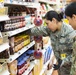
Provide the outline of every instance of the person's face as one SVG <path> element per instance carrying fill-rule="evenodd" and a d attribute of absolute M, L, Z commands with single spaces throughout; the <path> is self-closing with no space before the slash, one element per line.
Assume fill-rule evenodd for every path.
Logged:
<path fill-rule="evenodd" d="M 73 15 L 72 18 L 68 16 L 65 17 L 69 20 L 69 24 L 76 30 L 76 15 Z"/>
<path fill-rule="evenodd" d="M 58 29 L 58 25 L 56 23 L 56 19 L 51 20 L 53 21 L 47 20 L 45 18 L 45 21 L 47 25 L 48 28 L 53 32 L 54 32 Z"/>

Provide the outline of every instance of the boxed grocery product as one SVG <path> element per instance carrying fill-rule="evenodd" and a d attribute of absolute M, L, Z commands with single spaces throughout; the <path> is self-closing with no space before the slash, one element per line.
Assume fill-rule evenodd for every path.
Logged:
<path fill-rule="evenodd" d="M 21 12 L 22 16 L 26 16 L 26 12 Z"/>
<path fill-rule="evenodd" d="M 30 43 L 30 36 L 29 35 L 25 35 L 24 38 L 24 46 L 25 46 Z"/>
<path fill-rule="evenodd" d="M 10 52 L 9 54 L 9 49 L 7 49 L 2 52 L 0 52 L 0 59 L 5 59 L 9 58 Z"/>
<path fill-rule="evenodd" d="M 10 75 L 17 75 L 17 60 L 14 60 L 12 63 L 8 64 Z"/>
<path fill-rule="evenodd" d="M 30 62 L 29 60 L 29 56 L 25 55 L 27 54 L 25 53 L 22 55 L 17 59 L 18 63 L 17 65 L 18 69 L 18 74 L 16 75 L 22 75 L 29 66 Z"/>
<path fill-rule="evenodd" d="M 26 15 L 25 17 L 26 25 L 27 26 L 31 25 L 31 16 L 30 15 Z"/>
<path fill-rule="evenodd" d="M 8 7 L 4 7 L 0 8 L 0 16 L 4 15 L 8 15 Z"/>

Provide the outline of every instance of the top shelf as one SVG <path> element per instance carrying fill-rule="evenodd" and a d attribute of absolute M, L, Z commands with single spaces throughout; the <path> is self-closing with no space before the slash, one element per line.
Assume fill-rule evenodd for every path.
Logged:
<path fill-rule="evenodd" d="M 31 8 L 39 8 L 37 7 L 41 4 L 38 3 L 32 2 L 17 2 L 13 3 L 15 2 L 12 3 L 8 2 L 4 2 L 4 5 L 7 6 L 25 6 Z"/>
<path fill-rule="evenodd" d="M 8 5 L 6 6 L 11 5 L 20 5 L 23 6 L 28 4 L 26 3 L 22 3 L 24 4 L 20 3 L 16 3 L 4 2 L 4 5 Z"/>

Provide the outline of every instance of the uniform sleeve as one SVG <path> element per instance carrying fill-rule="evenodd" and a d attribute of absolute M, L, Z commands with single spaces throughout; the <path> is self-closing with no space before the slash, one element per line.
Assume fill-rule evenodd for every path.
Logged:
<path fill-rule="evenodd" d="M 76 35 L 74 38 L 73 48 L 72 61 L 72 65 L 70 73 L 70 75 L 76 75 Z"/>
<path fill-rule="evenodd" d="M 38 35 L 45 36 L 49 36 L 51 32 L 47 27 L 48 26 L 41 26 L 39 27 L 35 27 L 31 29 L 31 35 L 38 36 Z"/>

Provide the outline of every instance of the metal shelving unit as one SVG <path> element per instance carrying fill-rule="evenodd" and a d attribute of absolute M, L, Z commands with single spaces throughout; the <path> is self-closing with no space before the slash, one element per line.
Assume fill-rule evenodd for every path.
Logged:
<path fill-rule="evenodd" d="M 39 3 L 29 2 L 15 2 L 11 3 L 7 2 L 4 2 L 4 5 L 7 6 L 23 6 L 31 8 L 37 8 L 39 5 Z"/>
<path fill-rule="evenodd" d="M 0 22 L 3 21 L 10 20 L 9 16 L 7 15 L 3 15 L 5 16 L 0 16 Z"/>
<path fill-rule="evenodd" d="M 8 42 L 6 43 L 4 43 L 0 45 L 0 52 L 4 51 L 4 50 L 9 48 L 10 47 Z"/>
<path fill-rule="evenodd" d="M 4 62 L 11 63 L 12 62 L 20 56 L 31 47 L 36 43 L 34 41 L 32 42 L 28 45 L 23 48 L 19 51 L 13 55 L 10 55 L 9 59 L 0 59 L 0 62 Z"/>
<path fill-rule="evenodd" d="M 3 32 L 2 33 L 3 36 L 6 35 L 10 37 L 14 35 L 18 34 L 25 31 L 34 27 L 36 25 L 31 25 L 27 26 L 17 29 L 11 31 Z"/>

